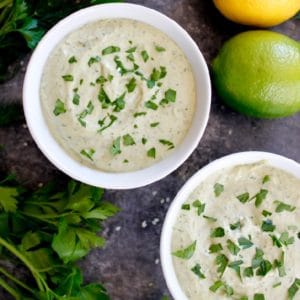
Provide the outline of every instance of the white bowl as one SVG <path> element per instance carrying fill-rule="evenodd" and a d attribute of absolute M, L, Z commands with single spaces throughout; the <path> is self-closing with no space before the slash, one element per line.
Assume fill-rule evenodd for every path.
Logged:
<path fill-rule="evenodd" d="M 204 59 L 196 44 L 184 29 L 168 17 L 154 10 L 142 6 L 131 4 L 115 4 L 97 5 L 81 10 L 65 18 L 52 28 L 43 38 L 34 52 L 28 65 L 23 88 L 23 103 L 26 120 L 33 138 L 44 155 L 59 169 L 73 178 L 91 185 L 115 189 L 124 189 L 140 187 L 156 181 L 166 176 L 180 166 L 190 155 L 197 146 L 203 134 L 207 124 L 209 115 L 211 98 L 211 87 L 208 69 Z M 107 18 L 126 18 L 140 21 L 152 25 L 166 34 L 178 44 L 187 57 L 192 67 L 196 83 L 196 91 L 197 95 L 196 108 L 192 125 L 186 137 L 180 146 L 167 158 L 147 168 L 133 172 L 121 173 L 108 173 L 86 167 L 70 157 L 55 140 L 48 128 L 43 115 L 39 94 L 41 78 L 45 64 L 49 55 L 54 48 L 66 35 L 88 23 Z"/>
<path fill-rule="evenodd" d="M 232 154 L 216 160 L 204 167 L 193 175 L 184 185 L 180 190 L 173 201 L 169 209 L 164 222 L 161 235 L 160 250 L 161 262 L 164 276 L 168 287 L 175 300 L 188 300 L 182 289 L 177 279 L 172 260 L 171 247 L 173 228 L 176 221 L 182 205 L 199 184 L 204 181 L 207 177 L 224 168 L 228 168 L 244 164 L 250 164 L 264 160 L 272 166 L 283 170 L 295 176 L 300 179 L 300 164 L 290 159 L 279 155 L 266 152 L 259 152 L 252 151 L 248 152 L 243 152 Z"/>

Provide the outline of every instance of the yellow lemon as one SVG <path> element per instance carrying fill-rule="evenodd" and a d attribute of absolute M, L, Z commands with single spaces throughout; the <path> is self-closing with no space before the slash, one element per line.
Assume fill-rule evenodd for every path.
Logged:
<path fill-rule="evenodd" d="M 287 20 L 295 15 L 300 9 L 300 0 L 213 0 L 215 5 L 225 17 L 233 21 L 241 24 L 262 27 L 269 27 L 277 25 Z"/>
<path fill-rule="evenodd" d="M 300 43 L 284 35 L 270 31 L 258 30 L 241 33 L 226 42 L 213 62 L 212 67 L 212 72 L 214 85 L 220 97 L 230 106 L 236 110 L 247 115 L 260 118 L 277 118 L 291 115 L 300 112 Z"/>

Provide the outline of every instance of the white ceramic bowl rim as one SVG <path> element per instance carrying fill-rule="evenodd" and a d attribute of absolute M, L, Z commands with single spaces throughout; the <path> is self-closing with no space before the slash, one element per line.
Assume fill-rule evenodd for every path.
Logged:
<path fill-rule="evenodd" d="M 193 175 L 183 186 L 179 191 L 172 203 L 165 218 L 161 235 L 160 250 L 161 262 L 164 276 L 168 287 L 175 300 L 187 300 L 187 298 L 182 290 L 178 281 L 176 275 L 172 260 L 171 250 L 171 246 L 173 227 L 175 223 L 182 204 L 187 200 L 190 195 L 201 182 L 214 173 L 223 169 L 232 167 L 243 164 L 250 164 L 261 161 L 265 161 L 269 164 L 275 167 L 290 173 L 300 179 L 300 164 L 283 156 L 266 152 L 251 151 L 247 152 L 242 152 L 229 155 L 216 160 L 208 164 Z"/>
<path fill-rule="evenodd" d="M 207 124 L 210 110 L 211 89 L 208 69 L 204 59 L 196 44 L 184 29 L 168 17 L 154 10 L 139 5 L 114 3 L 97 5 L 81 10 L 69 16 L 61 21 L 50 30 L 41 41 L 32 56 L 27 69 L 23 89 L 23 103 L 26 120 L 30 131 L 39 148 L 52 163 L 65 173 L 78 180 L 92 185 L 115 189 L 124 189 L 140 187 L 149 184 L 166 176 L 180 166 L 189 156 L 197 146 L 203 134 Z M 192 66 L 196 83 L 197 103 L 193 123 L 185 139 L 179 147 L 167 158 L 147 168 L 138 171 L 123 173 L 109 173 L 89 168 L 72 159 L 58 144 L 48 129 L 42 110 L 39 98 L 39 89 L 43 68 L 51 51 L 66 35 L 87 23 L 108 18 L 127 18 L 137 20 L 151 25 L 161 30 L 176 42 L 187 56 Z"/>

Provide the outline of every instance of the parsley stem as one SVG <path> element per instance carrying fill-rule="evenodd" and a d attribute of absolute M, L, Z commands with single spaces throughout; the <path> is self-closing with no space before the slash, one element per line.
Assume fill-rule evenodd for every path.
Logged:
<path fill-rule="evenodd" d="M 21 300 L 21 295 L 14 289 L 9 285 L 1 278 L 0 279 L 0 286 L 4 287 L 2 288 L 4 289 L 10 294 L 17 300 Z"/>
<path fill-rule="evenodd" d="M 7 250 L 13 254 L 25 264 L 31 272 L 36 282 L 38 287 L 41 291 L 45 291 L 45 290 L 49 291 L 50 290 L 47 284 L 43 278 L 41 277 L 39 273 L 26 257 L 19 251 L 13 246 L 7 242 L 7 241 L 0 237 L 0 245 L 1 245 L 7 249 Z"/>
<path fill-rule="evenodd" d="M 20 286 L 24 289 L 32 293 L 33 295 L 34 293 L 34 291 L 29 287 L 27 285 L 20 281 L 14 276 L 5 270 L 4 268 L 0 267 L 0 272 L 4 275 L 9 279 Z"/>

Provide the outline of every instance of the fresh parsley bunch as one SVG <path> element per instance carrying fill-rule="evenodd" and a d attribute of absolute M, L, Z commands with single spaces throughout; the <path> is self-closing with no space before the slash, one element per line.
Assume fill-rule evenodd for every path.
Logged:
<path fill-rule="evenodd" d="M 118 213 L 118 208 L 112 204 L 103 200 L 103 189 L 93 187 L 80 183 L 71 180 L 63 189 L 59 189 L 57 184 L 51 183 L 33 192 L 25 189 L 14 182 L 10 176 L 0 183 L 0 286 L 16 299 L 54 300 L 58 299 L 75 300 L 105 300 L 109 298 L 104 288 L 99 284 L 83 285 L 82 273 L 75 263 L 88 254 L 91 249 L 104 246 L 105 240 L 96 234 L 101 228 L 101 222 Z M 27 269 L 32 278 L 24 282 L 13 274 L 5 266 L 7 261 L 18 269 L 23 268 Z"/>

